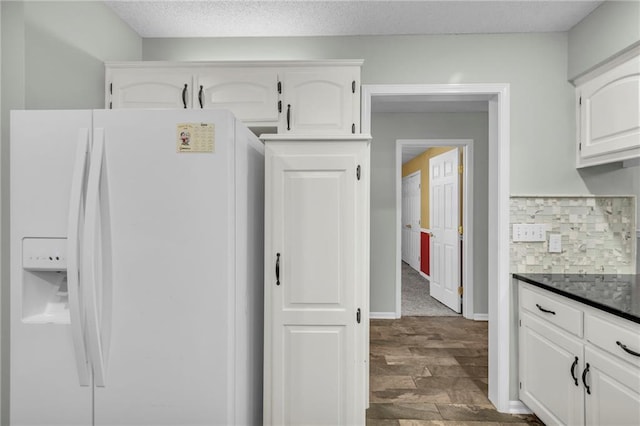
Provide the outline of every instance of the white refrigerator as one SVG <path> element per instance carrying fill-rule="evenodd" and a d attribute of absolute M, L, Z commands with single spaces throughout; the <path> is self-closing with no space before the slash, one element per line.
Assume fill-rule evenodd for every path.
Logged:
<path fill-rule="evenodd" d="M 261 424 L 262 404 L 264 151 L 262 143 L 227 110 L 83 110 L 79 111 L 11 111 L 11 160 L 10 183 L 11 258 L 10 417 L 12 426 L 31 425 L 166 425 L 195 426 Z"/>

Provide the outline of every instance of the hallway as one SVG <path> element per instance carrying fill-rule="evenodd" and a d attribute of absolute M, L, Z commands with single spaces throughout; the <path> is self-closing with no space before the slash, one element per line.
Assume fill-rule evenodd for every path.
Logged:
<path fill-rule="evenodd" d="M 541 425 L 535 416 L 501 414 L 497 412 L 487 397 L 488 379 L 487 322 L 470 321 L 459 317 L 406 317 L 396 320 L 370 320 L 370 407 L 367 411 L 367 424 L 372 426 L 477 425 L 487 426 L 507 423 L 511 425 Z"/>
<path fill-rule="evenodd" d="M 402 301 L 401 312 L 402 316 L 461 316 L 429 295 L 429 281 L 405 262 L 402 262 L 402 273 L 401 277 L 402 289 Z"/>

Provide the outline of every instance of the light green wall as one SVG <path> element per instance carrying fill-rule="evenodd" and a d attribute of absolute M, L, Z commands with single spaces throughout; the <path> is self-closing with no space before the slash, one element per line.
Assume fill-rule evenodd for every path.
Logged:
<path fill-rule="evenodd" d="M 268 38 L 192 39 L 144 39 L 143 44 L 143 59 L 149 60 L 295 59 L 360 58 L 365 60 L 362 72 L 362 84 L 437 83 L 509 83 L 511 92 L 511 187 L 513 193 L 572 194 L 587 194 L 589 190 L 575 167 L 575 145 L 574 88 L 567 80 L 567 33 L 546 33 L 539 34 L 344 37 Z M 393 184 L 394 150 L 387 144 L 377 144 L 378 132 L 385 132 L 384 126 L 373 128 L 372 158 L 371 311 L 376 312 L 394 312 L 395 248 L 395 188 Z M 477 304 L 478 313 L 486 312 L 486 307 Z M 486 247 L 479 247 L 478 252 L 486 252 Z M 477 295 L 485 303 L 486 296 Z M 615 186 L 615 182 L 608 180 L 608 185 Z M 389 138 L 402 138 L 388 134 Z"/>
<path fill-rule="evenodd" d="M 474 236 L 474 313 L 479 314 L 488 314 L 488 258 L 486 246 L 488 239 L 487 229 L 488 217 L 488 114 L 480 112 L 472 113 L 376 113 L 372 115 L 371 188 L 371 312 L 395 312 L 396 207 L 395 188 L 396 181 L 395 160 L 396 139 L 473 139 Z"/>
<path fill-rule="evenodd" d="M 573 79 L 634 46 L 640 44 L 640 1 L 614 1 L 610 0 L 605 2 L 568 32 L 568 78 Z M 640 226 L 640 166 L 623 168 L 620 163 L 586 168 L 578 172 L 587 189 L 588 193 L 599 195 L 636 195 L 638 202 L 636 208 L 636 223 Z"/>
<path fill-rule="evenodd" d="M 630 1 L 614 1 L 610 0 L 604 2 L 588 16 L 572 28 L 568 33 L 569 39 L 568 78 L 571 80 L 603 62 L 618 53 L 635 44 L 640 43 L 640 1 L 636 0 Z"/>
<path fill-rule="evenodd" d="M 10 109 L 61 109 L 104 108 L 104 60 L 140 60 L 142 56 L 142 39 L 100 1 L 68 2 L 1 1 L 1 90 L 0 190 L 2 203 L 1 214 L 1 292 L 0 296 L 1 338 L 0 424 L 8 425 L 8 340 L 9 336 L 8 305 L 9 276 L 8 272 L 9 180 L 9 113 Z"/>
<path fill-rule="evenodd" d="M 363 58 L 362 84 L 434 83 L 509 83 L 511 87 L 511 167 L 519 172 L 511 175 L 511 184 L 514 192 L 549 192 L 584 193 L 588 190 L 574 167 L 574 144 L 575 127 L 573 88 L 566 79 L 567 49 L 567 33 L 546 33 L 539 34 L 417 36 L 332 37 L 284 38 L 184 39 L 145 39 L 143 43 L 143 57 L 147 60 L 281 59 Z M 538 169 L 543 163 L 548 172 L 541 176 Z"/>

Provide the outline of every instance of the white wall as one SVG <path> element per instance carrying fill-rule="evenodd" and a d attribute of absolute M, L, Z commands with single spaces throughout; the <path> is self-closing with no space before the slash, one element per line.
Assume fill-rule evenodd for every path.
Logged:
<path fill-rule="evenodd" d="M 389 259 L 395 260 L 395 248 L 396 228 L 388 226 L 389 221 L 395 221 L 396 213 L 395 182 L 396 177 L 395 164 L 396 139 L 473 139 L 474 162 L 473 166 L 474 202 L 474 295 L 474 312 L 478 314 L 488 313 L 488 259 L 486 247 L 488 239 L 487 231 L 488 215 L 488 114 L 480 112 L 471 113 L 375 113 L 372 117 L 372 131 L 373 137 L 371 153 L 372 170 L 371 177 L 371 206 L 377 206 L 371 213 L 371 312 L 395 312 L 395 269 L 389 267 Z"/>
<path fill-rule="evenodd" d="M 509 83 L 511 91 L 511 186 L 513 193 L 568 194 L 588 194 L 590 190 L 575 168 L 575 145 L 574 88 L 567 80 L 567 33 L 539 34 L 344 37 L 185 39 L 144 39 L 143 44 L 144 60 L 298 59 L 348 58 L 365 60 L 362 72 L 362 84 L 441 83 Z M 395 195 L 391 177 L 394 153 L 387 144 L 378 147 L 376 140 L 385 127 L 376 125 L 373 130 L 372 159 L 371 310 L 375 312 L 393 311 L 394 296 L 395 256 Z M 603 188 L 617 186 L 615 179 L 605 178 Z M 476 239 L 478 245 L 484 240 Z"/>
<path fill-rule="evenodd" d="M 568 32 L 568 78 L 572 80 L 626 50 L 640 43 L 640 1 L 606 1 Z M 637 196 L 636 212 L 637 216 L 636 223 L 640 226 L 640 166 L 625 168 L 619 163 L 602 166 L 590 167 L 579 171 L 579 175 L 590 193 L 598 195 L 633 195 Z"/>
<path fill-rule="evenodd" d="M 0 247 L 1 272 L 0 277 L 2 283 L 0 295 L 1 339 L 0 424 L 8 425 L 8 369 L 9 365 L 8 340 L 9 336 L 8 303 L 9 278 L 8 273 L 9 179 L 9 110 L 14 109 L 57 109 L 102 108 L 104 104 L 104 60 L 140 60 L 142 55 L 142 39 L 101 2 L 73 2 L 1 1 L 0 5 L 1 11 L 1 91 L 0 190 L 2 205 L 0 212 L 2 243 Z"/>
<path fill-rule="evenodd" d="M 568 78 L 572 80 L 616 54 L 632 45 L 640 42 L 640 1 L 614 1 L 610 0 L 604 2 L 589 15 L 569 31 L 569 43 Z"/>

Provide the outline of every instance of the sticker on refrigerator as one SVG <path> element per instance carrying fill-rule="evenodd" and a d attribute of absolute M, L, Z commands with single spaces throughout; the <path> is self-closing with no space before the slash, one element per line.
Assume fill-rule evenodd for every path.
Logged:
<path fill-rule="evenodd" d="M 180 153 L 190 152 L 195 153 L 213 153 L 215 149 L 215 126 L 211 123 L 181 123 L 177 125 L 177 152 Z"/>

